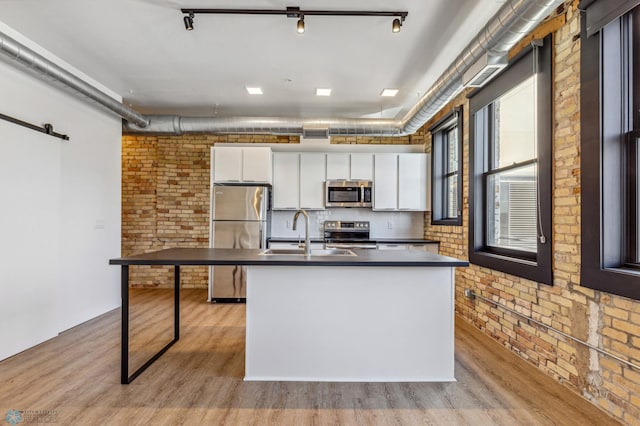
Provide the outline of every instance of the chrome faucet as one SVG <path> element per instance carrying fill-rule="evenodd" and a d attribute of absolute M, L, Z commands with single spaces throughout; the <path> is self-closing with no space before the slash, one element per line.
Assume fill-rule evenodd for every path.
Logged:
<path fill-rule="evenodd" d="M 304 216 L 305 220 L 305 256 L 310 258 L 311 252 L 311 248 L 309 232 L 309 218 L 308 214 L 304 209 L 300 209 L 295 212 L 293 219 L 293 223 L 292 230 L 296 231 L 297 225 L 297 220 L 301 212 Z"/>

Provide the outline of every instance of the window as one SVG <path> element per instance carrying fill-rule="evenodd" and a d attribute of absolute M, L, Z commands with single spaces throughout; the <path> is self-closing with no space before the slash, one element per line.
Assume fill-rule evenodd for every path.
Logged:
<path fill-rule="evenodd" d="M 502 74 L 481 89 L 471 94 L 470 105 L 470 144 L 472 157 L 470 163 L 470 211 L 469 258 L 472 263 L 547 284 L 552 284 L 551 209 L 551 40 L 549 36 L 541 45 L 520 54 Z"/>
<path fill-rule="evenodd" d="M 462 225 L 462 217 L 461 213 L 462 205 L 462 107 L 458 107 L 451 113 L 446 116 L 429 129 L 432 135 L 432 225 Z"/>
<path fill-rule="evenodd" d="M 581 264 L 581 285 L 591 288 L 640 300 L 640 7 L 635 7 L 639 1 L 605 2 L 601 0 L 586 4 L 581 35 L 581 148 L 582 193 L 581 226 L 582 241 Z"/>

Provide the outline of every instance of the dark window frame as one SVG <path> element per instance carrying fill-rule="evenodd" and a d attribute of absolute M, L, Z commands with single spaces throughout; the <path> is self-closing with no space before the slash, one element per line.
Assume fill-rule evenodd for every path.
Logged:
<path fill-rule="evenodd" d="M 431 135 L 431 225 L 462 226 L 462 206 L 463 172 L 463 106 L 458 106 L 428 129 Z M 447 178 L 454 175 L 458 176 L 457 199 L 458 212 L 456 217 L 450 217 L 446 216 L 448 200 L 447 195 Z M 457 135 L 457 147 L 458 151 L 457 166 L 457 171 L 451 173 L 448 169 L 448 140 L 445 136 L 455 128 Z"/>
<path fill-rule="evenodd" d="M 487 247 L 485 231 L 486 207 L 486 177 L 485 173 L 488 169 L 487 135 L 491 128 L 487 106 L 532 75 L 534 55 L 532 47 L 527 48 L 514 57 L 506 70 L 484 87 L 470 94 L 469 144 L 470 148 L 469 217 L 469 239 L 468 252 L 470 263 L 553 286 L 552 209 L 552 125 L 553 121 L 552 108 L 552 37 L 547 35 L 538 51 L 538 81 L 537 164 L 537 194 L 539 205 L 538 234 L 540 234 L 540 224 L 544 232 L 545 239 L 537 238 L 537 251 L 534 256 L 528 256 L 520 251 Z"/>
<path fill-rule="evenodd" d="M 582 12 L 581 45 L 581 172 L 582 197 L 581 220 L 581 285 L 588 288 L 640 300 L 640 273 L 635 265 L 629 265 L 629 256 L 635 253 L 631 248 L 632 240 L 628 233 L 635 230 L 635 224 L 631 225 L 635 211 L 635 195 L 631 194 L 633 186 L 628 184 L 638 167 L 631 157 L 635 148 L 630 137 L 640 123 L 640 114 L 633 114 L 640 106 L 640 65 L 639 57 L 640 43 L 636 44 L 636 54 L 632 55 L 627 42 L 635 37 L 628 29 L 635 27 L 636 37 L 640 27 L 640 9 L 635 9 L 632 13 L 617 19 L 587 38 L 586 18 Z M 630 76 L 631 69 L 637 70 Z M 611 75 L 619 78 L 605 78 Z M 632 81 L 632 88 L 626 85 Z"/>

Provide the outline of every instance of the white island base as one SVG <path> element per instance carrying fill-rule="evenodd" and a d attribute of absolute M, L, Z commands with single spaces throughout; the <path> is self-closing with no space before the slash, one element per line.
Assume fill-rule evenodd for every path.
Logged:
<path fill-rule="evenodd" d="M 414 267 L 248 266 L 247 282 L 245 381 L 401 382 L 454 382 L 454 267 Z"/>

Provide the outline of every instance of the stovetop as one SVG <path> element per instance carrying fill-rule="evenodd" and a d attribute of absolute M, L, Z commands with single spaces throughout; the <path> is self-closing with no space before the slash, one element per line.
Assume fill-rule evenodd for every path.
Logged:
<path fill-rule="evenodd" d="M 365 243 L 376 244 L 370 240 L 370 223 L 367 221 L 324 221 L 324 240 L 328 243 Z"/>

